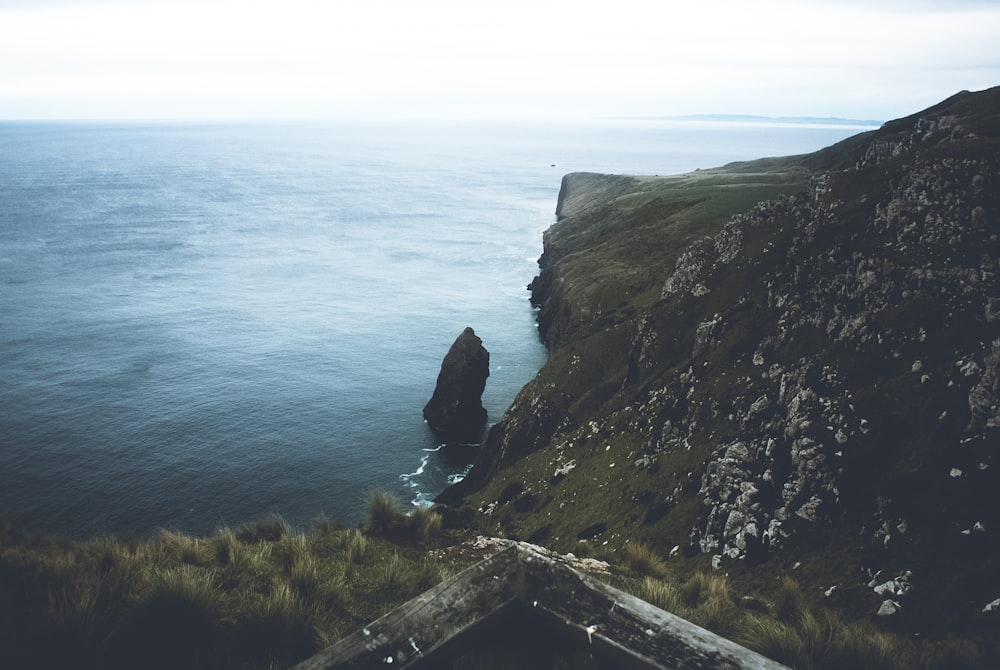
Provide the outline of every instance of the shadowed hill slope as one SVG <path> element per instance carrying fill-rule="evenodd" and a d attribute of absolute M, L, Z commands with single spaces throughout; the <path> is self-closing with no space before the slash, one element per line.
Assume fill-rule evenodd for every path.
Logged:
<path fill-rule="evenodd" d="M 1000 625 L 1000 612 L 988 607 L 1000 594 L 1000 498 L 1000 189 L 1000 87 L 977 93 L 962 92 L 929 109 L 809 155 L 747 162 L 662 179 L 572 173 L 564 178 L 556 223 L 545 235 L 540 274 L 530 286 L 549 360 L 491 431 L 468 478 L 442 494 L 441 502 L 477 508 L 489 530 L 575 552 L 583 545 L 617 551 L 628 539 L 645 541 L 693 568 L 713 563 L 748 583 L 764 584 L 790 572 L 809 586 L 829 592 L 828 603 L 915 634 L 969 631 L 989 637 Z"/>

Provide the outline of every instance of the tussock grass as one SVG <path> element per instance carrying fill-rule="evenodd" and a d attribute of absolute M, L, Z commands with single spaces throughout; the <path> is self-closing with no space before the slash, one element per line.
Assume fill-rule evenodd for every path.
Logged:
<path fill-rule="evenodd" d="M 402 520 L 403 535 L 412 539 L 428 542 L 440 537 L 442 532 L 442 518 L 438 513 L 427 507 L 416 507 Z"/>
<path fill-rule="evenodd" d="M 443 523 L 440 514 L 427 507 L 415 507 L 408 513 L 404 512 L 402 505 L 396 496 L 383 490 L 374 490 L 368 496 L 366 531 L 370 534 L 405 541 L 431 542 L 442 535 Z"/>
<path fill-rule="evenodd" d="M 312 557 L 308 537 L 302 533 L 291 533 L 272 543 L 273 551 L 280 562 L 286 574 L 290 572 L 294 566 L 302 562 L 309 561 Z"/>
<path fill-rule="evenodd" d="M 300 597 L 307 599 L 315 598 L 321 591 L 323 584 L 323 577 L 320 572 L 318 559 L 310 555 L 300 558 L 288 567 L 287 574 L 287 582 Z"/>
<path fill-rule="evenodd" d="M 347 562 L 351 564 L 363 564 L 367 551 L 368 544 L 366 536 L 358 529 L 353 529 L 347 533 L 345 546 Z"/>
<path fill-rule="evenodd" d="M 941 668 L 947 668 L 951 670 L 973 670 L 983 667 L 980 661 L 981 651 L 978 644 L 972 640 L 949 636 L 944 639 L 933 643 L 923 642 L 920 647 L 920 662 L 917 667 L 926 670 Z"/>
<path fill-rule="evenodd" d="M 688 618 L 695 623 L 726 637 L 731 637 L 738 631 L 740 620 L 740 611 L 730 591 L 727 579 L 722 575 L 714 573 L 697 572 L 681 585 L 680 592 L 681 601 L 688 607 Z"/>
<path fill-rule="evenodd" d="M 729 589 L 727 579 L 722 575 L 713 573 L 697 572 L 685 581 L 681 587 L 681 598 L 688 607 L 696 608 L 701 604 L 716 601 L 728 601 L 732 603 L 732 599 Z"/>
<path fill-rule="evenodd" d="M 752 615 L 745 623 L 739 638 L 742 643 L 776 660 L 799 670 L 833 670 L 841 668 L 851 668 L 857 670 L 890 670 L 910 667 L 913 652 L 904 641 L 876 629 L 870 624 L 844 622 L 833 612 L 825 610 L 817 614 L 803 612 L 795 622 Z"/>
<path fill-rule="evenodd" d="M 112 633 L 108 652 L 114 667 L 140 667 L 166 668 L 173 667 L 207 668 L 222 661 L 218 655 L 224 646 L 225 632 L 225 599 L 213 570 L 186 565 L 170 568 L 156 568 L 135 588 L 122 612 L 122 622 Z"/>
<path fill-rule="evenodd" d="M 440 516 L 427 510 L 408 516 L 390 502 L 380 530 L 389 532 L 387 537 L 320 522 L 309 534 L 296 531 L 278 517 L 235 529 L 222 528 L 209 537 L 196 538 L 161 529 L 146 540 L 123 542 L 112 537 L 76 542 L 19 534 L 0 524 L 0 667 L 124 669 L 131 668 L 202 668 L 244 670 L 284 668 L 302 660 L 345 633 L 373 620 L 444 578 L 447 570 L 427 556 L 420 544 L 441 535 Z"/>
<path fill-rule="evenodd" d="M 168 563 L 179 562 L 194 565 L 201 565 L 206 563 L 209 559 L 207 548 L 200 539 L 184 535 L 175 531 L 160 529 L 154 536 L 150 549 L 159 555 Z"/>
<path fill-rule="evenodd" d="M 248 659 L 256 659 L 258 663 L 265 663 L 265 667 L 285 667 L 309 656 L 321 647 L 330 636 L 329 629 L 335 628 L 336 622 L 319 607 L 303 598 L 287 583 L 280 583 L 268 594 L 251 594 L 242 602 L 237 614 L 233 628 L 234 647 L 239 655 Z"/>
<path fill-rule="evenodd" d="M 326 525 L 306 535 L 275 519 L 235 531 L 224 527 L 210 537 L 194 538 L 164 530 L 143 541 L 123 542 L 111 537 L 79 542 L 20 536 L 0 526 L 0 667 L 67 668 L 122 670 L 140 667 L 239 670 L 286 668 L 446 578 L 450 567 L 431 557 L 422 543 L 440 536 L 439 516 L 430 509 L 407 515 L 389 503 L 389 537 Z M 977 643 L 959 638 L 919 643 L 881 631 L 872 622 L 843 620 L 838 614 L 816 607 L 796 581 L 783 579 L 770 594 L 753 599 L 753 608 L 735 595 L 725 575 L 715 572 L 694 573 L 683 581 L 641 573 L 651 561 L 638 548 L 623 555 L 621 585 L 645 600 L 798 669 L 868 668 L 972 669 L 986 667 Z"/>
<path fill-rule="evenodd" d="M 414 571 L 414 590 L 419 593 L 427 590 L 447 579 L 450 575 L 447 569 L 438 562 L 434 560 L 425 557 L 416 567 Z"/>
<path fill-rule="evenodd" d="M 666 562 L 654 549 L 645 544 L 631 541 L 627 541 L 624 546 L 624 556 L 626 566 L 637 575 L 663 578 L 668 574 L 668 568 Z"/>
<path fill-rule="evenodd" d="M 737 604 L 730 591 L 728 582 L 724 576 L 711 573 L 698 572 L 683 582 L 677 582 L 667 579 L 661 579 L 648 576 L 631 589 L 635 595 L 652 604 L 726 637 L 731 637 L 738 632 L 744 614 Z"/>
<path fill-rule="evenodd" d="M 819 607 L 809 601 L 798 582 L 790 578 L 781 579 L 767 609 L 760 607 L 761 600 L 752 597 L 747 603 L 735 597 L 725 576 L 718 573 L 697 572 L 683 582 L 647 576 L 640 580 L 626 577 L 621 585 L 635 595 L 658 607 L 738 642 L 796 670 L 900 670 L 918 667 L 923 670 L 982 669 L 988 667 L 979 648 L 973 640 L 952 638 L 915 644 L 911 639 L 881 630 L 870 620 L 845 621 L 837 612 Z M 622 567 L 632 569 L 626 562 Z"/>
<path fill-rule="evenodd" d="M 394 591 L 403 589 L 412 576 L 409 567 L 403 562 L 398 553 L 394 553 L 389 559 L 382 564 L 381 575 L 381 588 L 391 591 Z"/>
<path fill-rule="evenodd" d="M 289 524 L 281 517 L 277 515 L 270 515 L 261 520 L 241 526 L 236 532 L 237 539 L 245 543 L 278 542 L 287 534 L 291 532 Z"/>
<path fill-rule="evenodd" d="M 367 504 L 367 522 L 365 527 L 367 532 L 375 535 L 386 536 L 390 535 L 396 531 L 404 519 L 401 503 L 395 495 L 383 490 L 375 490 L 369 493 Z"/>
<path fill-rule="evenodd" d="M 343 524 L 322 514 L 313 524 L 313 533 L 318 536 L 330 535 L 334 535 L 346 529 Z"/>
<path fill-rule="evenodd" d="M 774 614 L 779 621 L 788 623 L 800 620 L 810 609 L 800 585 L 797 581 L 790 577 L 785 576 L 781 579 L 774 608 Z"/>
<path fill-rule="evenodd" d="M 671 582 L 646 576 L 634 593 L 640 598 L 664 610 L 684 617 L 687 611 L 687 607 L 682 600 L 679 586 Z"/>
<path fill-rule="evenodd" d="M 249 556 L 246 547 L 231 529 L 226 528 L 219 531 L 212 539 L 215 561 L 221 566 L 233 566 L 237 570 L 245 568 L 249 561 Z"/>

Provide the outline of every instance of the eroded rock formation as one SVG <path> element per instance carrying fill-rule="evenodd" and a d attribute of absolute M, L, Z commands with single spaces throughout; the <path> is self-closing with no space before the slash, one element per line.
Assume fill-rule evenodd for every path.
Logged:
<path fill-rule="evenodd" d="M 465 442 L 479 442 L 487 416 L 487 410 L 482 406 L 481 399 L 489 373 L 489 353 L 471 327 L 467 327 L 457 338 L 444 358 L 432 397 L 423 410 L 423 416 L 431 428 L 444 439 Z"/>

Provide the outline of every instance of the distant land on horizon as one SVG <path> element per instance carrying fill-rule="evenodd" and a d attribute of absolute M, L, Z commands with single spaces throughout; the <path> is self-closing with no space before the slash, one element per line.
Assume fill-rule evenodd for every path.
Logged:
<path fill-rule="evenodd" d="M 777 117 L 741 114 L 690 114 L 692 115 L 640 117 L 619 117 L 624 119 L 635 120 L 702 121 L 710 122 L 749 123 L 783 123 L 806 124 L 817 124 L 843 126 L 856 126 L 878 128 L 885 122 L 881 120 L 872 120 L 850 119 L 835 117 L 822 117 L 800 116 Z"/>

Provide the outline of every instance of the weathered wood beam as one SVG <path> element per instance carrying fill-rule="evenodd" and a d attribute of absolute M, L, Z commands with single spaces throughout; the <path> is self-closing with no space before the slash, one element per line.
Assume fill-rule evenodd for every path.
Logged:
<path fill-rule="evenodd" d="M 781 670 L 784 666 L 575 570 L 535 546 L 522 543 L 473 566 L 424 593 L 296 666 L 293 670 L 329 670 L 333 668 L 455 668 L 504 667 L 504 663 L 530 667 L 548 667 L 556 663 L 574 667 L 691 670 Z"/>

